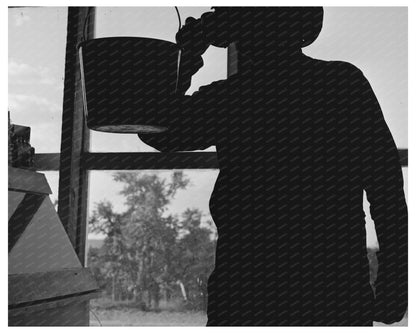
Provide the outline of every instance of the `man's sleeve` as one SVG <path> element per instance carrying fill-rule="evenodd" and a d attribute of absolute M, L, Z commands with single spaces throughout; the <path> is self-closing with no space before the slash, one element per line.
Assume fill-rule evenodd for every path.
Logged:
<path fill-rule="evenodd" d="M 219 109 L 224 107 L 221 103 L 220 95 L 224 95 L 224 81 L 218 81 L 201 88 L 191 96 L 182 96 L 170 99 L 167 107 L 164 107 L 166 113 L 160 121 L 164 125 L 169 129 L 165 132 L 154 134 L 139 134 L 140 139 L 147 144 L 162 152 L 202 150 L 216 144 L 216 135 L 220 122 L 219 118 L 221 113 Z"/>
<path fill-rule="evenodd" d="M 359 111 L 362 115 L 361 145 L 363 178 L 364 186 L 370 206 L 371 217 L 374 221 L 380 250 L 377 254 L 379 264 L 376 285 L 376 295 L 374 313 L 374 320 L 388 324 L 400 321 L 406 312 L 408 301 L 408 229 L 407 224 L 408 220 L 406 203 L 403 188 L 403 178 L 398 151 L 389 129 L 384 119 L 380 106 L 368 81 L 360 71 L 357 80 L 354 84 L 357 93 L 353 102 L 360 106 Z"/>

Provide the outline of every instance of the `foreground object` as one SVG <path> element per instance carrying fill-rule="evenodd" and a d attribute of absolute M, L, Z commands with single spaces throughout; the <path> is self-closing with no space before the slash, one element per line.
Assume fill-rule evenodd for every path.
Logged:
<path fill-rule="evenodd" d="M 85 113 L 88 127 L 97 131 L 121 133 L 155 133 L 164 131 L 165 127 L 159 125 L 166 111 L 161 103 L 166 104 L 166 100 L 174 96 L 176 91 L 179 50 L 175 43 L 155 39 L 132 37 L 115 37 L 88 40 L 81 43 L 79 47 Z"/>

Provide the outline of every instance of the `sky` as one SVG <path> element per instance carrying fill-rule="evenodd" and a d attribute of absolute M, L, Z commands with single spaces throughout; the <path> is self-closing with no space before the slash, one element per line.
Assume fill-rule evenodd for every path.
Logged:
<path fill-rule="evenodd" d="M 370 82 L 380 103 L 387 123 L 399 148 L 407 148 L 407 108 L 407 72 L 407 9 L 403 7 L 330 7 L 325 9 L 323 30 L 317 40 L 310 46 L 304 49 L 304 54 L 326 60 L 341 60 L 351 62 L 361 69 Z M 37 152 L 59 152 L 61 128 L 67 8 L 63 7 L 23 8 L 9 9 L 9 86 L 9 107 L 13 123 L 30 126 L 32 130 L 31 141 Z M 96 37 L 133 36 L 149 37 L 173 41 L 178 27 L 178 21 L 174 7 L 137 7 L 110 8 L 98 7 L 96 18 Z M 179 214 L 189 207 L 200 208 L 209 219 L 208 203 L 218 172 L 217 170 L 187 170 L 186 174 L 190 177 L 192 184 L 186 191 L 179 192 L 169 208 L 172 213 Z M 114 151 L 146 152 L 155 150 L 141 142 L 136 135 L 100 133 L 91 131 L 91 151 L 109 152 Z M 213 81 L 226 78 L 227 49 L 210 47 L 204 55 L 204 66 L 194 77 L 188 94 Z M 97 201 L 108 200 L 114 204 L 116 210 L 123 210 L 123 200 L 119 193 L 121 185 L 112 181 L 112 173 L 92 171 L 90 177 L 89 211 L 93 209 Z M 183 23 L 188 16 L 198 17 L 210 7 L 179 7 Z M 55 198 L 58 188 L 58 172 L 46 172 Z M 368 244 L 373 247 L 376 243 L 372 224 L 368 221 L 370 235 Z M 158 172 L 163 177 L 169 176 L 170 171 Z M 407 168 L 404 168 L 405 181 L 407 190 Z M 215 147 L 210 147 L 209 151 L 215 151 Z"/>

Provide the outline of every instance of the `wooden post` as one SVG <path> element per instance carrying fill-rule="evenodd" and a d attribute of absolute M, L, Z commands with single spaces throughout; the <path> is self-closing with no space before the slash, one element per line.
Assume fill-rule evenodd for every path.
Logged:
<path fill-rule="evenodd" d="M 58 214 L 81 262 L 85 266 L 85 255 L 87 224 L 88 171 L 82 165 L 82 154 L 89 151 L 89 131 L 86 126 L 84 117 L 78 53 L 77 46 L 83 39 L 94 38 L 95 7 L 68 7 L 68 21 L 65 66 L 64 92 L 60 164 L 59 193 Z"/>

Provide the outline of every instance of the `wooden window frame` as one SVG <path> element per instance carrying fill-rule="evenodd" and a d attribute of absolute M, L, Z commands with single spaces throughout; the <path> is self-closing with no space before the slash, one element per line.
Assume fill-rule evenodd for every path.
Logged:
<path fill-rule="evenodd" d="M 160 153 L 147 152 L 129 153 L 116 152 L 108 153 L 98 153 L 90 152 L 90 131 L 87 127 L 84 116 L 80 76 L 80 70 L 77 46 L 84 38 L 89 39 L 94 38 L 95 22 L 95 7 L 68 7 L 68 20 L 66 52 L 61 142 L 61 153 L 43 153 L 35 155 L 35 169 L 41 171 L 59 171 L 58 213 L 65 229 L 83 266 L 86 262 L 87 221 L 88 187 L 89 183 L 88 171 L 95 170 L 144 170 L 177 169 L 218 169 L 217 156 L 215 152 L 194 152 Z M 234 74 L 238 68 L 236 47 L 232 44 L 228 49 L 228 76 Z M 408 149 L 399 149 L 402 166 L 407 167 Z"/>

